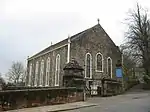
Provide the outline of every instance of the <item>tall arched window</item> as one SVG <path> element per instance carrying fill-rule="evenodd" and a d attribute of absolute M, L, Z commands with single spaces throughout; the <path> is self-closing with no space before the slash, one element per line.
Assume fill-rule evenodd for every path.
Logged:
<path fill-rule="evenodd" d="M 96 66 L 96 72 L 103 72 L 103 55 L 101 53 L 97 53 L 96 56 L 96 64 L 95 62 Z"/>
<path fill-rule="evenodd" d="M 59 86 L 59 80 L 60 68 L 60 55 L 58 53 L 56 57 L 56 61 L 55 74 L 55 86 Z"/>
<path fill-rule="evenodd" d="M 48 56 L 46 66 L 46 73 L 45 86 L 49 86 L 49 80 L 50 68 L 50 58 Z"/>
<path fill-rule="evenodd" d="M 40 79 L 39 86 L 42 86 L 43 84 L 43 80 L 44 68 L 44 60 L 41 61 L 40 74 Z"/>
<path fill-rule="evenodd" d="M 90 53 L 87 53 L 85 57 L 85 78 L 92 78 L 92 57 Z"/>
<path fill-rule="evenodd" d="M 36 63 L 35 72 L 34 85 L 35 86 L 37 86 L 37 82 L 38 76 L 39 65 L 38 60 Z"/>
<path fill-rule="evenodd" d="M 28 86 L 31 86 L 32 72 L 32 62 L 29 67 L 29 75 L 28 82 Z"/>
<path fill-rule="evenodd" d="M 107 73 L 112 79 L 112 60 L 109 56 L 107 59 Z"/>

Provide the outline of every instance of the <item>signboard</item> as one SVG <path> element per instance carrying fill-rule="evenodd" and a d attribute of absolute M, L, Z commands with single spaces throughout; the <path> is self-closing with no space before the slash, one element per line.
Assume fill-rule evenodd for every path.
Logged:
<path fill-rule="evenodd" d="M 97 86 L 95 85 L 91 85 L 91 95 L 97 95 Z"/>
<path fill-rule="evenodd" d="M 122 78 L 123 75 L 122 68 L 116 68 L 116 77 L 121 78 Z"/>

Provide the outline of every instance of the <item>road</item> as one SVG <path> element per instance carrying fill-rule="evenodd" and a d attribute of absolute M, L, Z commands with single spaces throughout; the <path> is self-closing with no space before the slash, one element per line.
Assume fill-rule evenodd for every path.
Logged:
<path fill-rule="evenodd" d="M 110 97 L 96 97 L 90 98 L 86 101 L 91 103 L 95 103 L 98 105 L 93 107 L 82 108 L 74 110 L 66 111 L 67 112 L 150 112 L 150 91 L 145 91 L 138 88 L 139 89 L 135 88 L 132 89 L 124 94 L 116 96 Z"/>

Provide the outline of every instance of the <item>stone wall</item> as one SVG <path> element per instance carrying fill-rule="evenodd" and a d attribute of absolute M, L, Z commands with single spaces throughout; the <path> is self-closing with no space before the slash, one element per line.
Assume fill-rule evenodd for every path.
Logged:
<path fill-rule="evenodd" d="M 64 67 L 67 61 L 67 46 L 63 46 L 65 47 L 62 47 L 58 49 L 48 53 L 36 58 L 32 58 L 34 59 L 28 61 L 28 63 L 27 67 L 28 65 L 27 69 L 28 67 L 27 74 L 28 74 L 26 78 L 26 85 L 28 85 L 29 73 L 29 67 L 32 62 L 32 75 L 31 79 L 32 81 L 31 86 L 34 86 L 35 70 L 36 63 L 37 61 L 39 62 L 38 77 L 38 84 L 39 86 L 40 73 L 40 69 L 41 61 L 44 60 L 44 68 L 43 81 L 43 85 L 41 86 L 45 86 L 45 81 L 46 77 L 45 79 L 46 73 L 46 63 L 49 56 L 50 60 L 50 72 L 49 83 L 50 85 L 48 86 L 52 87 L 56 86 L 54 84 L 55 76 L 56 62 L 56 58 L 57 54 L 60 54 L 60 75 L 59 86 L 62 86 L 63 70 Z"/>
<path fill-rule="evenodd" d="M 92 57 L 92 78 L 86 78 L 86 86 L 90 88 L 89 86 L 91 85 L 94 89 L 95 90 L 91 90 L 91 94 L 96 94 L 98 93 L 97 90 L 98 87 L 102 87 L 101 80 L 104 77 L 110 78 L 110 77 L 107 72 L 107 59 L 109 56 L 112 60 L 112 79 L 117 79 L 115 71 L 117 62 L 119 60 L 121 60 L 121 53 L 119 49 L 114 43 L 104 30 L 100 25 L 97 25 L 92 28 L 89 29 L 84 32 L 80 33 L 80 34 L 78 37 L 71 41 L 71 58 L 75 58 L 83 68 L 84 70 L 85 68 L 85 59 L 86 53 L 90 53 Z M 103 71 L 101 72 L 97 72 L 96 69 L 96 55 L 97 53 L 101 53 L 103 56 Z"/>
<path fill-rule="evenodd" d="M 17 109 L 31 107 L 47 105 L 61 104 L 65 103 L 69 103 L 79 101 L 83 101 L 83 91 L 82 89 L 78 89 L 74 87 L 70 87 L 66 88 L 65 87 L 63 88 L 33 88 L 27 89 L 27 88 L 12 90 L 6 90 L 0 91 L 0 111 L 5 110 Z"/>
<path fill-rule="evenodd" d="M 111 96 L 121 94 L 123 92 L 122 83 L 122 82 L 116 80 L 108 79 L 103 79 L 102 82 L 101 95 L 104 96 Z"/>
<path fill-rule="evenodd" d="M 71 46 L 71 58 L 75 58 L 79 63 L 82 67 L 85 67 L 85 57 L 86 53 L 90 53 L 92 57 L 92 71 L 93 79 L 101 79 L 103 75 L 106 75 L 107 73 L 107 59 L 109 56 L 112 60 L 112 74 L 114 79 L 115 77 L 115 72 L 116 64 L 118 60 L 121 60 L 121 51 L 120 53 L 119 49 L 114 43 L 104 30 L 100 25 L 99 25 L 94 26 L 94 27 L 87 30 L 86 29 L 86 33 L 84 32 L 79 35 L 79 37 L 73 40 L 72 39 Z M 96 66 L 95 64 L 96 58 L 95 58 L 97 53 L 99 53 L 100 52 L 103 56 L 104 60 L 103 61 L 103 72 L 96 72 Z"/>

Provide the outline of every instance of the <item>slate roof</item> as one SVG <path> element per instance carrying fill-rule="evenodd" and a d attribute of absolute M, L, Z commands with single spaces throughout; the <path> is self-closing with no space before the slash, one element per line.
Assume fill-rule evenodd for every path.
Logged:
<path fill-rule="evenodd" d="M 27 59 L 30 60 L 33 58 L 38 56 L 39 55 L 54 49 L 60 46 L 64 45 L 68 43 L 68 38 L 65 39 L 57 43 L 46 48 L 38 53 L 34 55 Z M 106 34 L 108 35 L 105 31 L 101 26 L 102 25 L 98 24 L 94 26 L 81 32 L 74 35 L 70 37 L 71 42 L 72 41 L 78 38 L 84 37 L 85 34 L 89 31 L 95 29 L 93 28 L 98 28 L 98 27 L 103 29 Z M 112 44 L 113 42 L 116 47 L 117 47 L 113 41 L 112 41 L 111 37 L 110 39 L 112 42 Z"/>
<path fill-rule="evenodd" d="M 27 59 L 30 60 L 30 59 L 35 57 L 50 50 L 56 49 L 55 48 L 63 45 L 68 43 L 68 38 L 65 39 L 55 44 L 48 47 L 36 54 L 29 58 Z M 88 29 L 89 30 L 93 28 L 94 27 L 98 25 L 96 25 L 92 27 L 81 32 L 74 35 L 70 37 L 71 42 L 72 41 L 77 38 L 82 37 L 82 35 L 86 33 Z"/>

